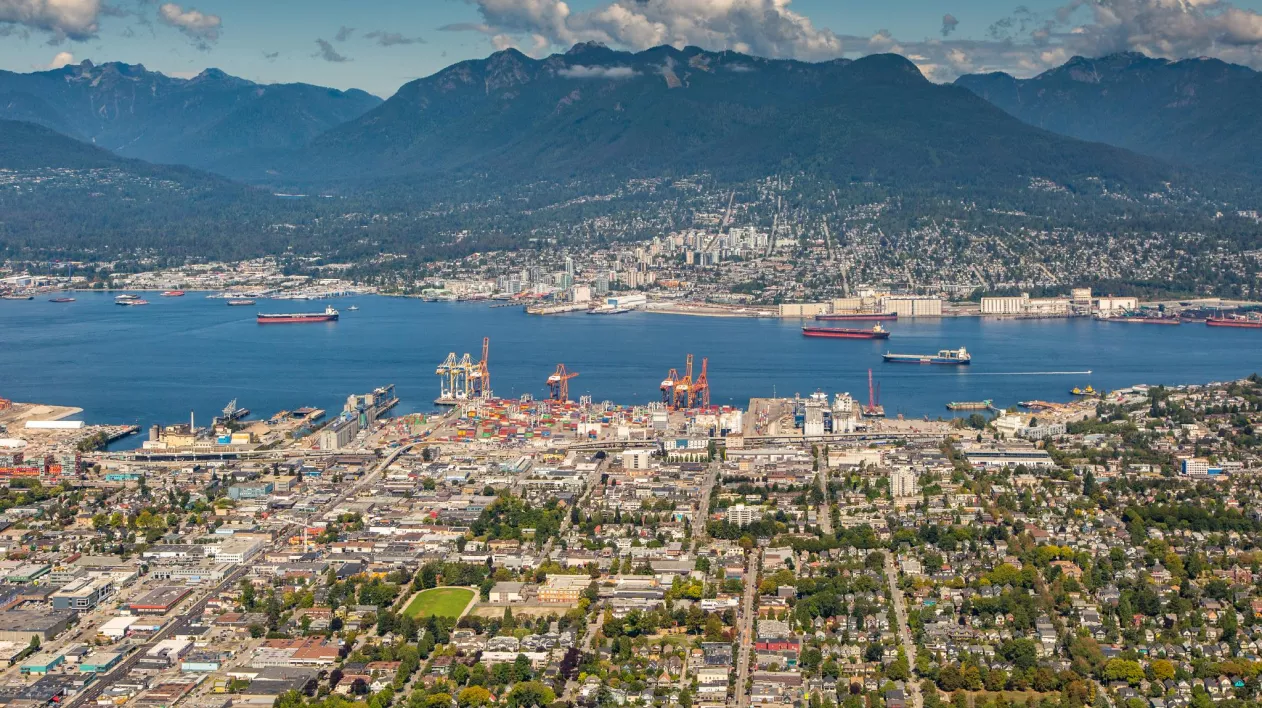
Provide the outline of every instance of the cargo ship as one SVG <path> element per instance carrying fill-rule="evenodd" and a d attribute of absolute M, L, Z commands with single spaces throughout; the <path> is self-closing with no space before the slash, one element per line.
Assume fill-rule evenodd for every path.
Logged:
<path fill-rule="evenodd" d="M 227 306 L 247 306 L 254 305 L 256 301 L 252 299 L 231 299 L 226 301 Z"/>
<path fill-rule="evenodd" d="M 816 315 L 814 319 L 818 321 L 896 321 L 898 316 L 896 312 L 874 313 L 867 313 L 857 312 L 855 313 L 842 313 L 824 314 Z"/>
<path fill-rule="evenodd" d="M 1210 327 L 1251 328 L 1262 329 L 1262 319 L 1238 318 L 1208 317 L 1205 321 L 1206 325 Z"/>
<path fill-rule="evenodd" d="M 181 297 L 185 295 L 185 292 L 181 290 L 172 290 L 168 291 L 161 292 L 161 297 Z"/>
<path fill-rule="evenodd" d="M 9 300 L 34 300 L 34 295 L 16 294 L 10 294 L 6 295 L 0 296 L 0 299 Z"/>
<path fill-rule="evenodd" d="M 1139 324 L 1170 325 L 1177 325 L 1181 324 L 1181 320 L 1176 317 L 1154 316 L 1119 316 L 1115 317 L 1096 317 L 1097 321 Z"/>
<path fill-rule="evenodd" d="M 807 337 L 862 339 L 887 339 L 890 335 L 889 331 L 884 329 L 878 323 L 871 329 L 859 329 L 824 327 L 802 327 L 802 334 Z"/>
<path fill-rule="evenodd" d="M 899 354 L 887 353 L 883 355 L 884 361 L 894 363 L 934 364 L 949 365 L 969 365 L 971 361 L 971 356 L 964 347 L 954 350 L 941 350 L 936 354 Z"/>
<path fill-rule="evenodd" d="M 329 305 L 323 313 L 307 313 L 257 314 L 257 323 L 262 324 L 287 323 L 308 323 L 337 321 L 339 317 L 338 311 Z"/>
<path fill-rule="evenodd" d="M 57 303 L 66 303 L 75 302 L 75 298 L 71 297 L 59 297 L 55 298 L 51 298 L 48 302 Z"/>
<path fill-rule="evenodd" d="M 136 297 L 126 299 L 116 299 L 115 304 L 119 306 L 139 306 L 148 305 L 149 301 Z"/>

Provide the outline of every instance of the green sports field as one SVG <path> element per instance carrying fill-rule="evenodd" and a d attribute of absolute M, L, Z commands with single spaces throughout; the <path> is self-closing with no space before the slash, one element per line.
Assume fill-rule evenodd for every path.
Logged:
<path fill-rule="evenodd" d="M 449 588 L 436 588 L 423 591 L 412 599 L 403 612 L 407 615 L 414 618 L 434 615 L 439 616 L 458 617 L 476 593 L 468 588 L 451 587 Z"/>

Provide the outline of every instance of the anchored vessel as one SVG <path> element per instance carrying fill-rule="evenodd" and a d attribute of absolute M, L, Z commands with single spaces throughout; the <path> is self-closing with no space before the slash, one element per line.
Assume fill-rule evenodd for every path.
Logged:
<path fill-rule="evenodd" d="M 287 323 L 304 323 L 337 321 L 339 317 L 338 311 L 329 305 L 323 313 L 305 313 L 257 314 L 257 323 L 262 324 Z"/>
<path fill-rule="evenodd" d="M 1262 319 L 1238 318 L 1218 318 L 1212 317 L 1205 320 L 1207 326 L 1214 327 L 1245 328 L 1251 328 L 1262 329 Z"/>
<path fill-rule="evenodd" d="M 878 323 L 870 329 L 860 329 L 825 327 L 802 327 L 802 335 L 809 337 L 834 338 L 863 339 L 887 339 L 890 335 L 889 331 L 884 329 Z"/>
<path fill-rule="evenodd" d="M 185 292 L 181 290 L 169 290 L 161 293 L 161 297 L 181 297 L 185 295 Z"/>
<path fill-rule="evenodd" d="M 226 301 L 227 306 L 249 306 L 255 304 L 255 299 L 231 299 Z"/>
<path fill-rule="evenodd" d="M 935 354 L 901 354 L 887 353 L 883 355 L 884 361 L 894 363 L 934 364 L 953 365 L 967 365 L 971 363 L 971 356 L 964 347 L 954 350 L 942 350 Z"/>

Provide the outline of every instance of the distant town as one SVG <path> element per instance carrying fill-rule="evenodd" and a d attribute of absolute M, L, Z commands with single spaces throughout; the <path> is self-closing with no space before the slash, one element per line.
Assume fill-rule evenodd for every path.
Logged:
<path fill-rule="evenodd" d="M 1024 318 L 1082 317 L 1158 323 L 1201 322 L 1211 318 L 1256 321 L 1262 302 L 1211 296 L 1150 300 L 1095 292 L 1089 287 L 1060 288 L 1062 293 L 1036 297 L 1021 288 L 1047 289 L 1046 283 L 1012 283 L 996 291 L 977 282 L 925 285 L 854 280 L 843 261 L 832 261 L 829 242 L 810 244 L 805 258 L 775 257 L 777 248 L 798 244 L 747 228 L 729 228 L 721 232 L 690 231 L 621 250 L 597 251 L 574 255 L 528 250 L 491 253 L 430 264 L 425 275 L 404 284 L 357 277 L 354 264 L 314 264 L 314 259 L 260 259 L 236 263 L 210 263 L 144 270 L 142 261 L 126 272 L 114 270 L 117 264 L 59 263 L 55 272 L 38 274 L 14 262 L 0 268 L 0 298 L 22 299 L 54 295 L 64 290 L 196 291 L 227 299 L 313 300 L 366 293 L 412 297 L 433 301 L 484 301 L 493 306 L 520 306 L 538 315 L 570 313 L 619 314 L 635 310 L 696 316 L 810 318 L 834 315 L 893 315 L 903 319 L 978 315 Z"/>

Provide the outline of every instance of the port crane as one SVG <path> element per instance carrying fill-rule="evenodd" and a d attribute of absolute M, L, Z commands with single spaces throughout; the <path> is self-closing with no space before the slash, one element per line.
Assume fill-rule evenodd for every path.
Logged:
<path fill-rule="evenodd" d="M 683 376 L 676 381 L 675 389 L 672 404 L 674 408 L 679 409 L 687 408 L 691 407 L 691 393 L 693 382 L 692 371 L 693 373 L 693 354 L 688 354 L 686 360 L 685 372 Z"/>
<path fill-rule="evenodd" d="M 12 401 L 8 399 L 0 397 L 0 410 L 4 410 L 10 408 L 12 405 Z"/>
<path fill-rule="evenodd" d="M 868 405 L 864 408 L 862 412 L 865 417 L 884 417 L 884 408 L 880 405 L 879 398 L 879 384 L 873 385 L 872 369 L 868 369 L 868 384 L 869 394 Z"/>
<path fill-rule="evenodd" d="M 482 348 L 481 360 L 472 367 L 468 374 L 470 397 L 486 399 L 491 397 L 489 366 L 488 362 L 489 352 L 489 337 L 484 337 Z"/>
<path fill-rule="evenodd" d="M 436 369 L 436 374 L 440 379 L 440 400 L 455 400 L 461 392 L 463 387 L 464 372 L 455 353 L 451 351 Z"/>
<path fill-rule="evenodd" d="M 662 394 L 662 403 L 668 407 L 673 406 L 675 386 L 680 378 L 677 369 L 671 368 L 668 373 L 667 377 L 661 382 L 660 387 Z"/>
<path fill-rule="evenodd" d="M 703 357 L 702 361 L 701 370 L 696 380 L 693 382 L 690 406 L 695 406 L 706 408 L 710 407 L 710 391 L 708 383 L 708 358 Z"/>
<path fill-rule="evenodd" d="M 568 402 L 568 382 L 580 374 L 577 372 L 568 372 L 564 364 L 559 363 L 556 370 L 546 381 L 549 388 L 549 394 L 550 400 L 557 402 Z"/>

